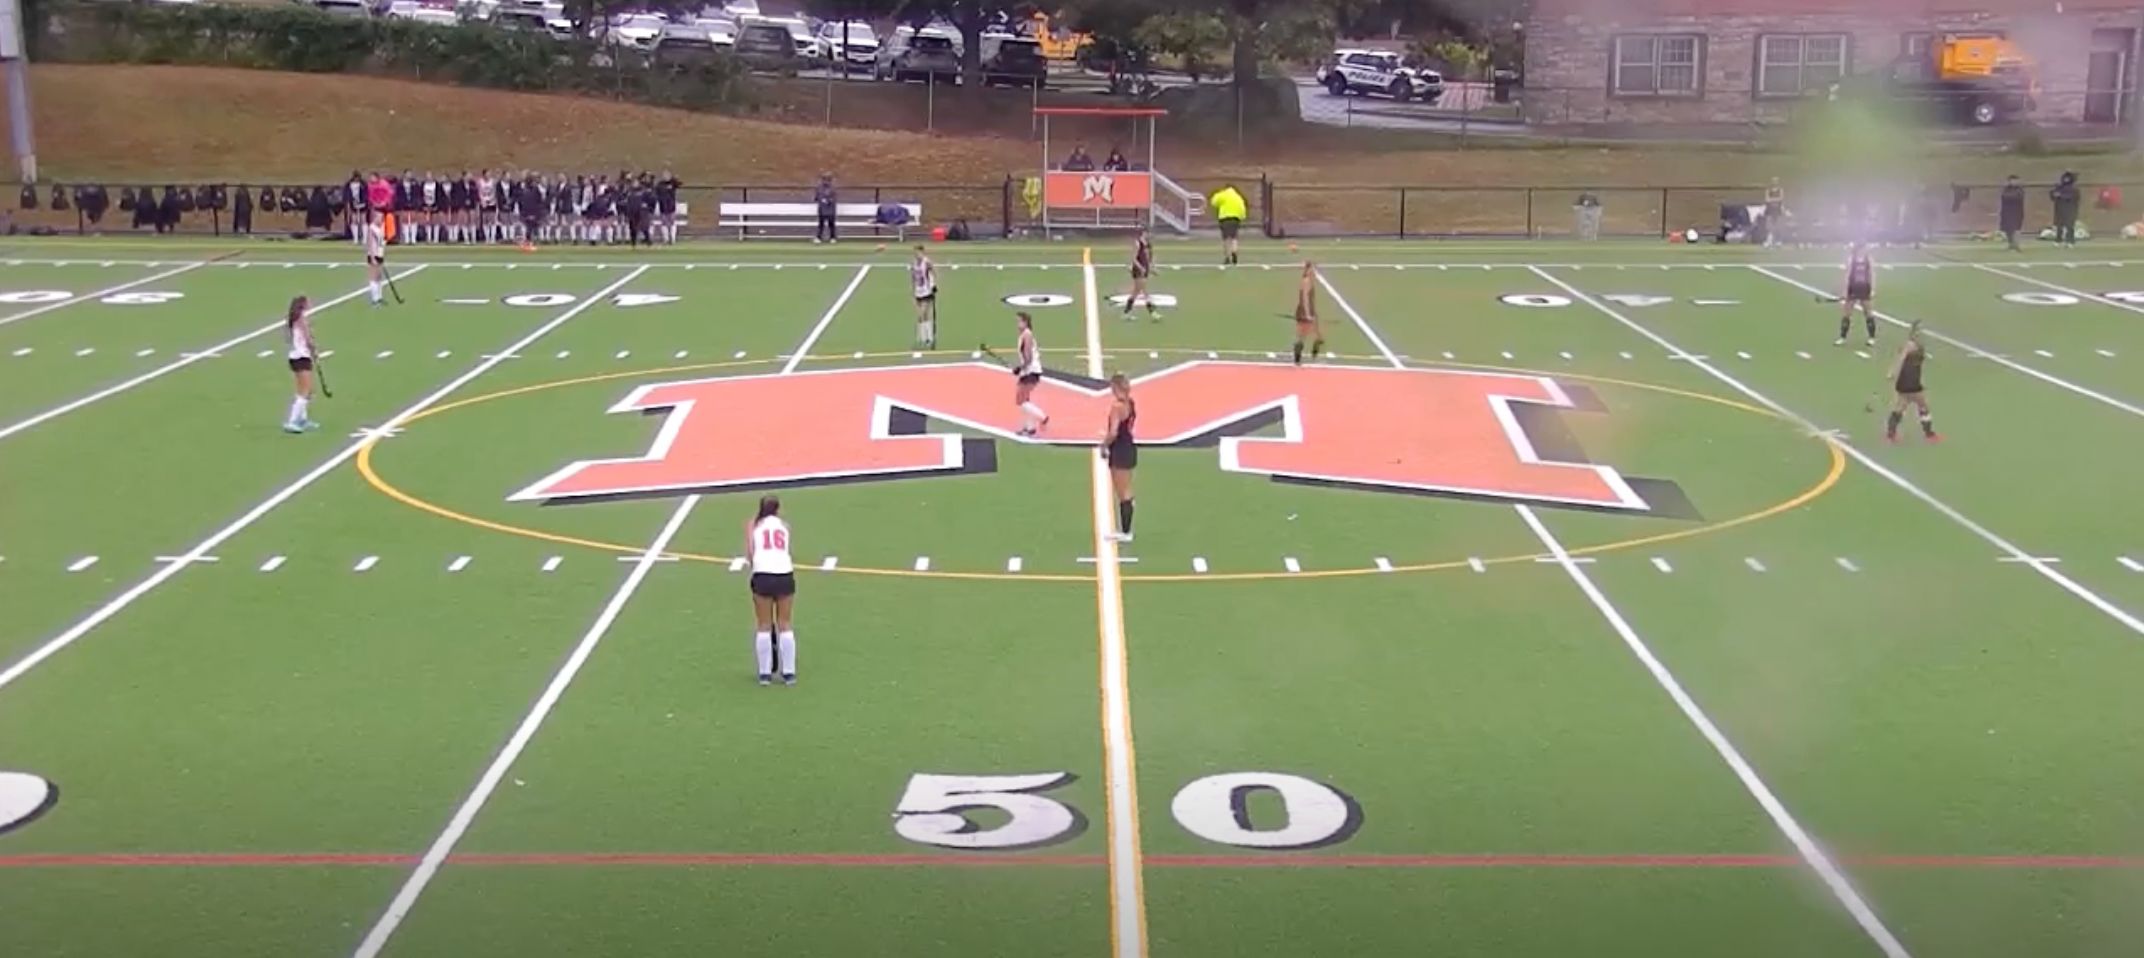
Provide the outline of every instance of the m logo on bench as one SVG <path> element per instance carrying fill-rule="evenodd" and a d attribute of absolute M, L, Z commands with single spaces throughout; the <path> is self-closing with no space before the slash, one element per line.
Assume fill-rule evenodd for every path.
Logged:
<path fill-rule="evenodd" d="M 1670 483 L 1625 477 L 1612 467 L 1588 463 L 1559 419 L 1558 410 L 1602 411 L 1590 393 L 1543 377 L 1504 373 L 1324 366 L 1301 368 L 1256 363 L 1193 362 L 1136 379 L 1142 447 L 1216 446 L 1221 469 L 1290 481 L 1632 513 L 1680 512 L 1687 504 Z M 511 500 L 556 503 L 995 471 L 995 438 L 1037 444 L 1091 447 L 1107 415 L 1110 398 L 1101 384 L 1054 375 L 1039 385 L 1034 398 L 1053 416 L 1048 435 L 1034 440 L 1016 435 L 1019 419 L 1004 368 L 984 362 L 721 378 L 649 384 L 635 389 L 609 411 L 667 412 L 667 418 L 646 456 L 577 461 L 511 495 Z M 982 437 L 928 431 L 930 421 L 956 426 Z"/>

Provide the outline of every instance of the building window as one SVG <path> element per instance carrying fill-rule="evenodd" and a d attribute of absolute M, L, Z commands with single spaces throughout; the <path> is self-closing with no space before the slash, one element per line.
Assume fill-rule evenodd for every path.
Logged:
<path fill-rule="evenodd" d="M 1844 34 L 1809 34 L 1805 35 L 1762 35 L 1758 44 L 1757 95 L 1765 97 L 1795 97 L 1822 92 L 1845 76 L 1848 39 Z"/>
<path fill-rule="evenodd" d="M 1701 69 L 1702 37 L 1695 35 L 1631 35 L 1614 39 L 1611 81 L 1611 91 L 1614 95 L 1636 97 L 1659 96 L 1696 96 L 1702 92 Z"/>

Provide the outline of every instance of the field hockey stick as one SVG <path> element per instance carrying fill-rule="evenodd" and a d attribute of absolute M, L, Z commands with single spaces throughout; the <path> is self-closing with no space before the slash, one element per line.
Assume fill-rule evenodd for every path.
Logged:
<path fill-rule="evenodd" d="M 315 377 L 320 386 L 323 397 L 331 400 L 334 396 L 325 373 L 324 361 L 316 355 L 314 361 L 314 369 Z"/>
<path fill-rule="evenodd" d="M 382 274 L 387 286 L 395 301 L 399 305 L 406 303 L 395 284 L 391 270 L 382 265 Z"/>
<path fill-rule="evenodd" d="M 1008 369 L 1013 369 L 1012 364 L 1008 362 L 986 344 L 979 344 L 979 350 L 994 361 Z"/>

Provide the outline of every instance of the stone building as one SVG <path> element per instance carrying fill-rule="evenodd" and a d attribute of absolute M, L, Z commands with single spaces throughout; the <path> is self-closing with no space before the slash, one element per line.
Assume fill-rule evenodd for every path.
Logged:
<path fill-rule="evenodd" d="M 1558 125 L 1766 123 L 1784 121 L 1804 98 L 1823 95 L 1841 77 L 1888 73 L 1901 57 L 1925 57 L 1929 44 L 1942 35 L 1995 35 L 2007 38 L 2030 57 L 2038 86 L 2035 122 L 2062 124 L 2119 124 L 2131 119 L 2140 26 L 2144 28 L 2144 0 L 1535 0 L 1525 27 L 1525 118 L 1529 123 Z"/>

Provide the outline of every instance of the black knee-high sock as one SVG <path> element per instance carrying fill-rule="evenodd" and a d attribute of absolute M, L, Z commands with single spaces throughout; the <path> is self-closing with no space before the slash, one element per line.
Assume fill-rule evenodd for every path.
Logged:
<path fill-rule="evenodd" d="M 1919 421 L 1925 437 L 1932 437 L 1936 434 L 1933 425 L 1932 414 L 1923 412 L 1920 417 Z"/>
<path fill-rule="evenodd" d="M 1895 411 L 1889 414 L 1886 429 L 1886 433 L 1887 437 L 1895 437 L 1902 418 L 1902 414 Z"/>
<path fill-rule="evenodd" d="M 1295 365 L 1301 365 L 1303 357 L 1304 345 L 1301 340 L 1297 340 L 1294 344 L 1293 349 L 1293 357 Z"/>
<path fill-rule="evenodd" d="M 1321 338 L 1313 341 L 1311 349 L 1311 357 L 1316 358 L 1321 354 L 1325 344 Z"/>
<path fill-rule="evenodd" d="M 1867 336 L 1870 340 L 1876 339 L 1876 321 L 1872 314 L 1864 314 Z"/>
<path fill-rule="evenodd" d="M 1122 499 L 1118 504 L 1119 533 L 1128 534 L 1132 533 L 1134 513 L 1134 499 Z"/>
<path fill-rule="evenodd" d="M 1851 313 L 1842 314 L 1839 323 L 1839 329 L 1838 338 L 1845 339 L 1849 333 L 1851 328 Z"/>

